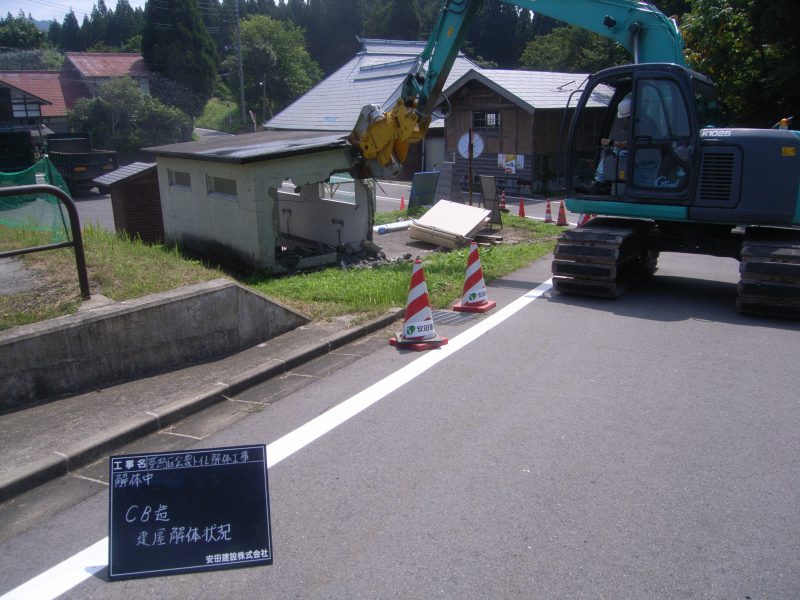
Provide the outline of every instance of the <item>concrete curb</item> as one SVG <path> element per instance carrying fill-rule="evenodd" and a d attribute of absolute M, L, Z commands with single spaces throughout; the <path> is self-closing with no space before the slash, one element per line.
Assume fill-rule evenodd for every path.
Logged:
<path fill-rule="evenodd" d="M 4 502 L 49 481 L 75 470 L 126 444 L 160 429 L 264 381 L 280 375 L 309 361 L 390 325 L 403 316 L 404 310 L 398 309 L 364 324 L 350 328 L 325 339 L 307 345 L 292 352 L 284 359 L 240 374 L 227 383 L 218 385 L 189 397 L 162 407 L 156 412 L 149 412 L 132 419 L 112 430 L 107 430 L 62 453 L 56 453 L 15 469 L 0 480 L 0 502 Z"/>

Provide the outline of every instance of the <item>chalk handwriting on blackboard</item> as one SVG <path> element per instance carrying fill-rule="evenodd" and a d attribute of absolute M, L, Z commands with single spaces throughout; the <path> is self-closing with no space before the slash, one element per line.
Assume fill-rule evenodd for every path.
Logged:
<path fill-rule="evenodd" d="M 232 448 L 221 448 L 141 455 L 110 457 L 111 484 L 109 499 L 109 579 L 116 579 L 258 564 L 271 564 L 272 556 L 266 464 L 266 449 L 264 445 Z"/>

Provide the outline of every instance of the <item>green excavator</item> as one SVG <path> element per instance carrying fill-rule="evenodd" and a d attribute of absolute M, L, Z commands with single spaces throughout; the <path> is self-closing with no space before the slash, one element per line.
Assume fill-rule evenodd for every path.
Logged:
<path fill-rule="evenodd" d="M 633 284 L 655 272 L 660 251 L 731 257 L 741 262 L 736 306 L 741 312 L 800 319 L 800 133 L 780 127 L 771 129 L 729 128 L 721 125 L 716 91 L 709 78 L 686 67 L 683 53 L 684 43 L 676 23 L 648 3 L 632 0 L 501 0 L 507 3 L 599 33 L 618 42 L 631 53 L 633 64 L 606 69 L 588 77 L 574 111 L 566 144 L 564 171 L 566 206 L 571 212 L 596 216 L 584 226 L 563 232 L 557 243 L 552 267 L 554 288 L 561 293 L 617 298 Z M 398 173 L 411 143 L 422 141 L 442 99 L 442 89 L 471 22 L 479 15 L 484 0 L 445 0 L 426 47 L 396 93 L 383 106 L 365 105 L 349 138 L 358 152 L 353 174 L 377 178 Z"/>

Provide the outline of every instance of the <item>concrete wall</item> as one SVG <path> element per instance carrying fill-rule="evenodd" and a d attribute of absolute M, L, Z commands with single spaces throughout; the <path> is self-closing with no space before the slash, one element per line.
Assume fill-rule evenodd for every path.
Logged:
<path fill-rule="evenodd" d="M 246 165 L 165 157 L 157 157 L 158 175 L 166 244 L 176 244 L 184 248 L 204 254 L 213 255 L 215 259 L 228 264 L 266 268 L 274 262 L 275 227 L 273 223 L 274 202 L 261 183 L 257 188 L 253 170 Z M 209 193 L 207 181 L 208 176 L 236 180 L 236 195 Z M 175 184 L 170 178 L 170 173 L 189 173 L 190 185 Z"/>
<path fill-rule="evenodd" d="M 275 247 L 278 240 L 280 227 L 277 192 L 285 179 L 290 179 L 297 187 L 324 181 L 334 170 L 344 170 L 350 166 L 350 156 L 344 149 L 241 164 L 229 162 L 157 156 L 157 166 L 165 234 L 165 243 L 178 245 L 240 268 L 270 271 L 276 266 Z M 208 176 L 236 180 L 236 196 L 209 191 Z M 177 185 L 170 178 L 170 170 L 190 174 L 190 185 Z"/>
<path fill-rule="evenodd" d="M 334 246 L 353 245 L 357 247 L 363 240 L 368 239 L 371 231 L 374 195 L 360 180 L 353 183 L 341 184 L 348 189 L 335 192 L 338 198 L 320 198 L 319 186 L 313 184 L 302 187 L 300 193 L 279 192 L 280 228 L 281 232 Z"/>
<path fill-rule="evenodd" d="M 224 278 L 137 299 L 100 306 L 77 314 L 0 332 L 0 410 L 22 407 L 26 404 L 66 393 L 74 393 L 111 382 L 140 377 L 245 349 L 305 324 L 309 319 L 285 307 Z"/>

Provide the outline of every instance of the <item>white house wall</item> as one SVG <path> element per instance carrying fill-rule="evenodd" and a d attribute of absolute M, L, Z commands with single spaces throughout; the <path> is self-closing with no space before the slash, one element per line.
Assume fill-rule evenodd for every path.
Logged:
<path fill-rule="evenodd" d="M 313 184 L 302 187 L 300 193 L 279 191 L 280 222 L 281 232 L 307 239 L 322 242 L 334 247 L 348 245 L 357 246 L 369 236 L 375 199 L 374 187 L 365 185 L 359 181 L 354 181 L 355 194 L 353 200 L 349 201 L 320 197 L 319 186 Z"/>
<path fill-rule="evenodd" d="M 166 244 L 174 244 L 228 263 L 257 269 L 272 270 L 276 265 L 275 246 L 279 242 L 281 225 L 277 200 L 278 189 L 286 178 L 298 185 L 305 185 L 305 190 L 316 190 L 318 186 L 306 184 L 324 181 L 334 170 L 342 170 L 350 166 L 350 156 L 344 149 L 241 164 L 165 156 L 156 157 Z M 351 204 L 320 202 L 318 197 L 304 196 L 303 208 L 292 214 L 292 234 L 334 245 L 338 244 L 338 224 L 334 225 L 333 219 L 343 220 L 342 243 L 369 239 L 371 224 L 369 202 L 374 208 L 374 191 L 357 184 L 358 210 Z M 236 180 L 236 197 L 211 193 L 207 189 L 207 176 Z M 189 174 L 191 186 L 170 184 L 170 170 Z"/>

